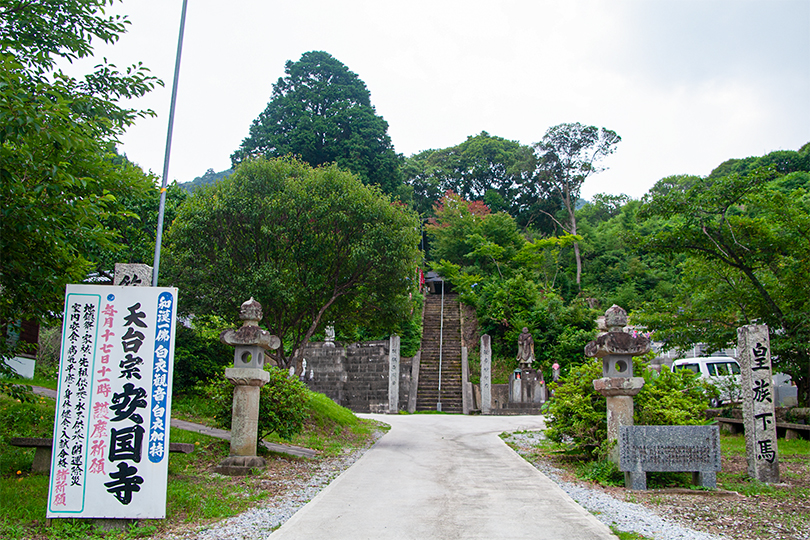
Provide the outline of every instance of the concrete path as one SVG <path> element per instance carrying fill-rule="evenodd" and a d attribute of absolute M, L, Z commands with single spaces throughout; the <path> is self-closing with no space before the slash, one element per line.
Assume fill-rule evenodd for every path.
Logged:
<path fill-rule="evenodd" d="M 199 424 L 172 418 L 171 421 L 171 426 L 181 429 L 198 433 L 221 439 L 230 440 L 230 432 L 228 431 Z M 290 445 L 280 444 L 263 441 L 260 443 L 270 451 L 299 457 L 312 458 L 317 456 L 320 452 L 312 449 Z M 37 386 L 33 386 L 32 389 L 35 394 L 55 399 L 57 394 L 55 390 Z"/>
<path fill-rule="evenodd" d="M 359 415 L 392 424 L 392 429 L 354 465 L 335 480 L 272 535 L 267 540 L 297 540 L 327 538 L 331 540 L 448 539 L 615 540 L 608 528 L 577 504 L 550 480 L 509 448 L 498 436 L 500 432 L 544 428 L 541 416 L 383 415 Z"/>

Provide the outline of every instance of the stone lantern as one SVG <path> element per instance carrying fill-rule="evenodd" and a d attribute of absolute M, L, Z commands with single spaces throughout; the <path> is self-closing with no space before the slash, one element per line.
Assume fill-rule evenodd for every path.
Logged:
<path fill-rule="evenodd" d="M 256 455 L 257 446 L 260 388 L 269 381 L 269 374 L 263 369 L 265 351 L 278 348 L 280 344 L 279 338 L 260 328 L 258 324 L 262 317 L 262 308 L 258 302 L 251 298 L 241 305 L 240 315 L 243 325 L 237 329 L 227 329 L 221 333 L 220 340 L 224 343 L 235 347 L 234 367 L 225 369 L 225 376 L 234 386 L 230 456 L 221 462 L 216 471 L 220 473 L 234 476 L 248 474 L 251 469 L 265 466 L 265 459 Z"/>
<path fill-rule="evenodd" d="M 584 351 L 586 356 L 602 358 L 602 378 L 593 381 L 594 389 L 607 398 L 607 419 L 608 441 L 616 443 L 610 453 L 610 460 L 619 463 L 619 450 L 618 446 L 619 426 L 625 425 L 629 426 L 633 425 L 633 396 L 637 395 L 645 383 L 642 377 L 633 377 L 633 356 L 640 356 L 649 352 L 651 346 L 649 338 L 641 335 L 635 336 L 623 331 L 627 323 L 627 314 L 621 307 L 614 305 L 605 312 L 605 324 L 607 332 L 601 334 L 593 341 L 587 344 Z"/>

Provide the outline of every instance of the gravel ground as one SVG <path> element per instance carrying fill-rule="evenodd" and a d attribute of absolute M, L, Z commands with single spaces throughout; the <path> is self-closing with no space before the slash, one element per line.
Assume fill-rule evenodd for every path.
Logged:
<path fill-rule="evenodd" d="M 229 519 L 202 526 L 196 525 L 162 534 L 152 540 L 198 539 L 203 540 L 249 540 L 265 538 L 320 492 L 325 486 L 359 459 L 384 432 L 377 432 L 374 440 L 366 447 L 344 456 L 324 459 L 307 474 L 295 474 L 283 480 L 278 493 L 262 502 L 260 506 Z M 622 499 L 634 496 L 621 489 L 609 490 L 574 481 L 567 473 L 541 460 L 530 460 L 535 467 L 555 482 L 576 501 L 604 523 L 621 531 L 634 532 L 654 540 L 727 540 L 727 537 L 694 530 L 678 523 L 671 513 L 675 510 L 664 505 L 657 510 L 665 515 L 656 514 L 656 509 Z M 532 447 L 545 436 L 540 432 L 525 432 L 510 435 L 505 440 L 517 448 L 518 453 L 528 457 L 532 452 Z"/>
<path fill-rule="evenodd" d="M 621 531 L 637 533 L 656 540 L 725 540 L 725 537 L 715 535 L 686 528 L 672 520 L 659 516 L 643 505 L 621 500 L 601 490 L 564 480 L 562 471 L 542 461 L 530 461 L 535 467 L 555 482 L 570 496 L 598 519 L 609 526 L 613 526 Z M 504 440 L 515 445 L 521 455 L 525 455 L 522 449 L 528 450 L 545 436 L 539 432 L 526 432 L 511 435 Z"/>

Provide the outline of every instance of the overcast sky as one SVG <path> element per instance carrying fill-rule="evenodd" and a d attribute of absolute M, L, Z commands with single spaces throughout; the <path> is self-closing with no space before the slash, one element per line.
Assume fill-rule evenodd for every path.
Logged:
<path fill-rule="evenodd" d="M 189 0 L 169 176 L 184 183 L 212 168 L 217 171 L 230 167 L 230 155 L 247 135 L 250 124 L 268 104 L 274 82 L 284 74 L 284 63 L 312 50 L 324 50 L 340 60 L 366 83 L 378 114 L 385 118 L 396 150 L 408 156 L 426 149 L 451 147 L 482 131 L 526 144 L 538 142 L 549 127 L 562 123 L 577 122 L 613 129 L 623 138 L 615 154 L 604 160 L 608 170 L 590 178 L 582 188 L 584 198 L 603 192 L 641 197 L 658 179 L 675 174 L 706 175 L 725 159 L 760 155 L 779 149 L 796 150 L 810 139 L 810 0 L 488 0 L 365 0 L 300 0 L 280 2 L 257 0 Z M 115 9 L 128 15 L 133 24 L 115 47 L 97 47 L 97 54 L 122 67 L 140 60 L 167 84 L 135 104 L 155 110 L 157 118 L 140 120 L 123 138 L 123 150 L 131 160 L 158 174 L 162 173 L 172 80 L 182 0 L 126 0 Z"/>

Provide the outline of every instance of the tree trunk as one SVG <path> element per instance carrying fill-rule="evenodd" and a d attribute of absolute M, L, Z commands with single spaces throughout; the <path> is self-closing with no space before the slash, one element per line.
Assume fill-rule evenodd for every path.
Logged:
<path fill-rule="evenodd" d="M 797 387 L 797 399 L 799 407 L 810 407 L 810 367 L 807 372 L 803 376 L 794 381 Z"/>
<path fill-rule="evenodd" d="M 578 290 L 581 292 L 581 282 L 582 266 L 580 250 L 578 242 L 573 243 L 576 265 L 576 282 Z M 570 228 L 572 236 L 577 234 L 577 227 L 574 208 L 569 204 L 568 209 L 570 217 Z"/>

